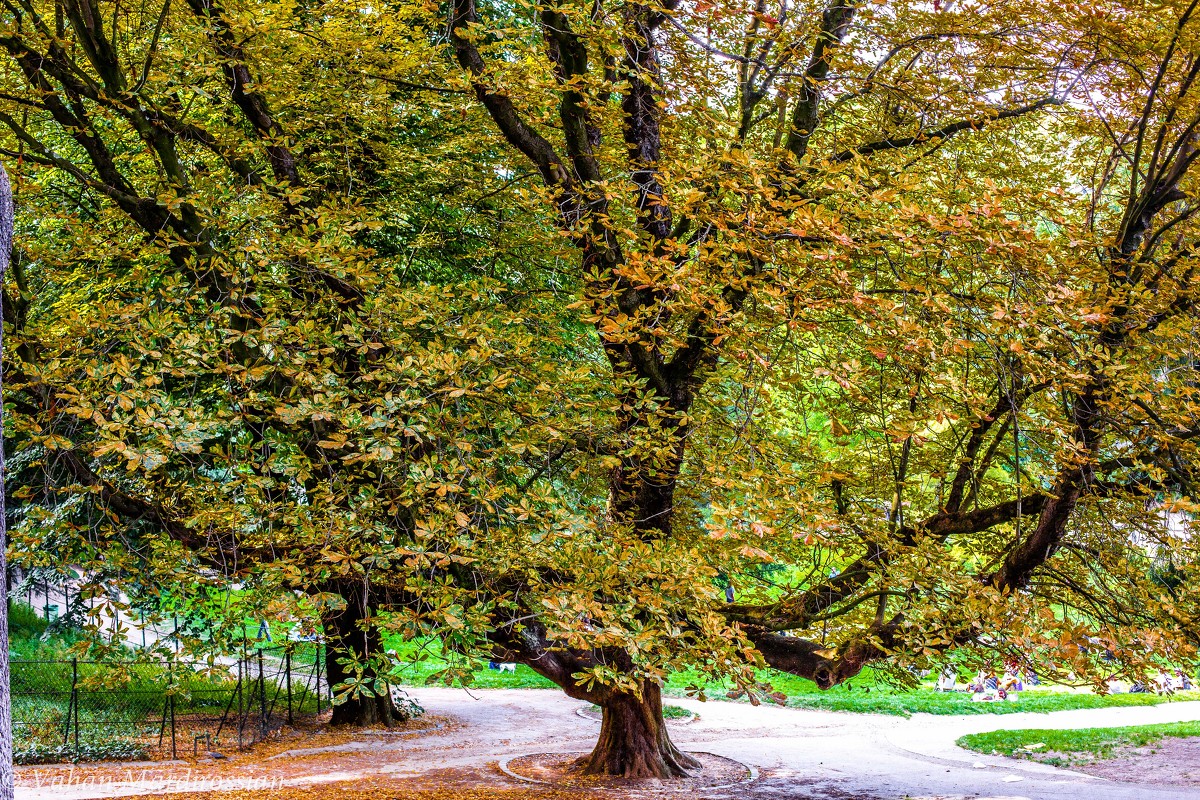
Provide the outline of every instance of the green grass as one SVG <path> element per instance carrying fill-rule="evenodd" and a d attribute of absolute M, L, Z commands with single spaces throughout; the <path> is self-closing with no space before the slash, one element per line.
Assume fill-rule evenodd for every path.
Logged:
<path fill-rule="evenodd" d="M 841 686 L 823 692 L 810 682 L 804 680 L 802 685 L 770 676 L 768 680 L 779 690 L 788 694 L 788 707 L 889 714 L 906 716 L 916 713 L 939 715 L 998 714 L 1024 712 L 1045 713 L 1066 710 L 1121 706 L 1144 706 L 1164 702 L 1164 698 L 1151 694 L 1100 695 L 1090 692 L 1079 692 L 1053 688 L 1034 688 L 1021 692 L 1016 702 L 973 703 L 970 694 L 963 692 L 938 692 L 926 687 L 905 690 L 867 681 L 852 681 L 852 688 Z M 1176 699 L 1200 699 L 1200 691 L 1175 694 Z"/>
<path fill-rule="evenodd" d="M 19 642 L 38 639 L 45 631 L 49 623 L 39 615 L 36 609 L 24 603 L 18 602 L 10 602 L 8 608 L 8 620 L 10 641 Z"/>
<path fill-rule="evenodd" d="M 662 709 L 664 719 L 688 719 L 692 717 L 694 713 L 687 709 L 676 705 L 664 704 Z M 601 710 L 600 706 L 591 705 L 590 710 L 599 714 Z"/>
<path fill-rule="evenodd" d="M 393 638 L 386 641 L 386 646 L 396 652 L 401 664 L 397 673 L 402 685 L 419 686 L 439 683 L 439 675 L 448 665 L 442 654 L 440 643 L 435 641 L 415 642 Z M 536 673 L 526 665 L 517 664 L 514 672 L 491 670 L 485 666 L 472 672 L 470 686 L 478 688 L 535 688 L 554 689 L 558 688 L 554 683 Z"/>
<path fill-rule="evenodd" d="M 1152 745 L 1167 737 L 1185 737 L 1200 736 L 1200 723 L 1195 721 L 1141 726 L 1065 730 L 1043 729 L 1019 729 L 967 735 L 956 741 L 959 746 L 981 753 L 1030 758 L 1054 764 L 1065 763 L 1055 753 L 1088 759 L 1109 759 L 1125 748 Z"/>
<path fill-rule="evenodd" d="M 966 692 L 937 692 L 926 685 L 907 690 L 890 686 L 868 669 L 854 680 L 823 692 L 813 682 L 774 670 L 762 670 L 758 679 L 787 696 L 786 705 L 796 708 L 907 716 L 918 712 L 939 715 L 1045 712 L 1102 707 L 1151 705 L 1164 702 L 1164 698 L 1151 694 L 1098 695 L 1090 692 L 1038 687 L 1022 692 L 1017 702 L 973 703 Z M 386 644 L 396 651 L 402 663 L 398 673 L 401 685 L 417 686 L 440 682 L 439 674 L 448 666 L 437 641 L 415 642 L 392 638 Z M 557 689 L 556 685 L 524 665 L 517 665 L 514 672 L 491 670 L 483 666 L 471 673 L 470 685 L 479 688 L 524 688 Z M 13 638 L 13 656 L 27 659 L 64 659 L 68 639 Z M 707 697 L 723 700 L 732 685 L 722 682 L 705 684 L 699 674 L 685 671 L 672 675 L 664 688 L 667 696 L 686 697 L 689 687 L 701 686 Z M 181 680 L 182 694 L 201 706 L 208 697 L 225 696 L 218 684 L 196 675 Z M 149 690 L 163 682 L 162 667 L 139 667 L 123 679 L 125 688 Z M 38 677 L 40 689 L 70 689 L 69 665 Z M 26 614 L 19 604 L 13 611 L 21 616 L 21 630 L 37 636 L 45 627 L 30 608 Z M 312 643 L 294 643 L 293 665 L 310 664 L 317 651 Z M 81 668 L 81 676 L 91 680 L 114 677 L 104 674 L 109 667 L 90 665 Z M 1177 693 L 1173 699 L 1200 699 L 1200 692 Z M 89 700 L 104 705 L 108 702 L 102 696 Z"/>
<path fill-rule="evenodd" d="M 797 708 L 906 716 L 916 713 L 939 715 L 984 714 L 1002 714 L 1022 712 L 1046 713 L 1055 711 L 1102 707 L 1151 705 L 1164 702 L 1164 698 L 1153 694 L 1098 695 L 1088 691 L 1073 691 L 1060 688 L 1034 688 L 1021 692 L 1017 702 L 974 703 L 966 692 L 939 692 L 928 686 L 906 689 L 890 686 L 868 669 L 853 680 L 824 691 L 808 680 L 772 670 L 761 671 L 759 678 L 787 696 L 786 706 Z M 698 683 L 698 676 L 687 673 L 672 675 L 665 692 L 678 696 L 684 693 L 686 686 Z M 725 685 L 710 686 L 704 689 L 709 697 L 723 698 L 729 687 Z M 1174 699 L 1191 700 L 1200 698 L 1200 691 L 1175 693 Z"/>
<path fill-rule="evenodd" d="M 758 678 L 787 695 L 787 707 L 907 716 L 916 713 L 939 715 L 1045 712 L 1102 707 L 1154 705 L 1166 699 L 1153 694 L 1098 695 L 1091 692 L 1039 687 L 1022 692 L 1017 702 L 974 703 L 966 692 L 938 692 L 927 686 L 910 689 L 901 689 L 888 685 L 869 669 L 852 681 L 825 691 L 820 690 L 812 681 L 772 670 L 763 670 Z M 416 686 L 438 681 L 437 674 L 447 666 L 437 642 L 408 642 L 393 638 L 387 646 L 395 650 L 404 663 L 398 674 L 403 685 Z M 525 665 L 517 665 L 513 673 L 480 668 L 472 673 L 471 686 L 481 688 L 558 688 Z M 664 688 L 666 696 L 684 697 L 690 686 L 701 686 L 708 698 L 723 699 L 732 686 L 727 683 L 704 683 L 699 674 L 685 671 L 672 675 Z M 1200 700 L 1200 691 L 1175 693 L 1173 699 Z"/>

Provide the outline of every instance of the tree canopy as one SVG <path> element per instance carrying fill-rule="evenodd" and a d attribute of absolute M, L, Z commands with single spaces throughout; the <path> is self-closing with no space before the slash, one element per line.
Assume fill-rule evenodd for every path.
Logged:
<path fill-rule="evenodd" d="M 604 710 L 604 728 L 586 771 L 633 776 L 679 775 L 695 765 L 665 735 L 658 692 L 667 673 L 684 669 L 753 686 L 762 663 L 832 687 L 874 663 L 929 666 L 953 651 L 1016 658 L 1087 681 L 1195 657 L 1195 545 L 1190 535 L 1196 432 L 1195 158 L 1200 115 L 1195 4 L 823 3 L 387 3 L 370 7 L 247 0 L 133 7 L 96 0 L 4 0 L 0 150 L 14 168 L 19 244 L 3 307 L 15 346 L 7 355 L 18 512 L 10 546 L 27 563 L 83 565 L 90 581 L 135 584 L 146 594 L 243 586 L 236 610 L 302 594 L 321 611 L 344 721 L 389 718 L 381 632 L 440 637 L 462 680 L 475 657 L 516 659 Z"/>

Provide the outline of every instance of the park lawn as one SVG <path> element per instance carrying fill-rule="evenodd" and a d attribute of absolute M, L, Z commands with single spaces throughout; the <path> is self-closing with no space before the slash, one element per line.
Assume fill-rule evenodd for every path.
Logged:
<path fill-rule="evenodd" d="M 980 753 L 1022 757 L 1041 757 L 1049 753 L 1072 754 L 1101 759 L 1110 758 L 1123 748 L 1144 746 L 1155 743 L 1166 737 L 1186 738 L 1200 735 L 1200 722 L 1190 721 L 1140 726 L 1064 730 L 1048 729 L 1018 729 L 967 735 L 956 741 L 959 746 Z M 1053 761 L 1053 758 L 1039 758 L 1039 760 Z"/>
<path fill-rule="evenodd" d="M 664 719 L 670 720 L 675 719 L 687 719 L 693 717 L 693 712 L 685 708 L 679 706 L 668 704 L 664 704 L 662 710 Z M 590 708 L 591 712 L 600 713 L 602 708 L 593 704 Z"/>
<path fill-rule="evenodd" d="M 879 713 L 907 716 L 917 713 L 937 715 L 1002 714 L 1024 712 L 1045 713 L 1068 710 L 1107 707 L 1157 705 L 1168 699 L 1151 693 L 1103 695 L 1052 688 L 1037 688 L 1021 692 L 1016 702 L 972 702 L 970 694 L 965 692 L 939 692 L 927 687 L 904 690 L 881 685 L 871 688 L 869 695 L 859 686 L 845 692 L 840 686 L 823 693 L 812 684 L 807 693 L 795 694 L 787 690 L 789 707 Z M 1177 693 L 1173 699 L 1188 700 L 1200 699 L 1200 692 Z"/>
<path fill-rule="evenodd" d="M 1019 701 L 980 703 L 972 702 L 970 694 L 965 692 L 940 692 L 924 685 L 910 689 L 894 687 L 882 681 L 868 668 L 853 681 L 822 691 L 812 681 L 772 670 L 762 670 L 758 678 L 787 696 L 786 706 L 796 708 L 907 716 L 917 713 L 940 715 L 983 714 L 1002 714 L 1022 712 L 1046 713 L 1055 711 L 1103 707 L 1152 705 L 1164 702 L 1166 698 L 1152 694 L 1099 695 L 1091 692 L 1039 687 L 1019 693 Z M 676 675 L 667 684 L 667 694 L 680 695 L 688 684 L 683 675 Z M 1200 700 L 1200 691 L 1178 692 L 1173 699 Z M 725 691 L 714 691 L 710 685 L 705 692 L 711 697 L 723 697 Z"/>
<path fill-rule="evenodd" d="M 400 680 L 401 685 L 412 686 L 436 685 L 442 683 L 440 673 L 448 667 L 448 663 L 443 656 L 440 642 L 433 640 L 414 641 L 388 636 L 385 640 L 385 646 L 395 653 L 401 664 L 391 675 Z M 526 665 L 518 664 L 512 673 L 488 669 L 486 665 L 473 671 L 470 685 L 475 688 L 558 688 L 554 683 L 536 673 Z"/>
<path fill-rule="evenodd" d="M 797 708 L 908 716 L 915 713 L 941 715 L 1043 712 L 1102 707 L 1151 705 L 1164 702 L 1166 698 L 1151 694 L 1098 695 L 1090 692 L 1043 688 L 1022 692 L 1017 702 L 974 703 L 966 692 L 938 692 L 927 686 L 910 689 L 895 688 L 882 681 L 869 668 L 854 680 L 823 692 L 812 681 L 772 670 L 761 670 L 758 679 L 787 695 L 786 706 Z M 437 642 L 418 643 L 396 639 L 387 643 L 400 657 L 404 663 L 398 674 L 403 685 L 418 686 L 439 682 L 437 674 L 447 666 Z M 472 673 L 472 686 L 479 688 L 533 688 L 556 689 L 556 685 L 523 664 L 518 664 L 513 672 L 501 672 L 484 667 Z M 726 683 L 705 683 L 697 673 L 681 672 L 672 675 L 664 688 L 664 695 L 678 697 L 688 696 L 689 687 L 700 686 L 708 699 L 724 699 L 733 685 Z M 1173 699 L 1200 700 L 1200 691 L 1176 693 Z"/>

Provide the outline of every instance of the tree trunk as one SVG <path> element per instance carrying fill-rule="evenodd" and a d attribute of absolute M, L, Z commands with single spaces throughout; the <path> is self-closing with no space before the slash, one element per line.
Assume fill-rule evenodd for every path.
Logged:
<path fill-rule="evenodd" d="M 603 720 L 599 739 L 592 753 L 576 762 L 584 774 L 640 779 L 653 778 L 661 779 L 685 777 L 702 767 L 698 761 L 675 747 L 667 732 L 662 712 L 661 687 L 655 682 L 644 682 L 641 697 L 615 692 L 601 704 Z"/>
<path fill-rule="evenodd" d="M 7 576 L 6 554 L 7 536 L 5 521 L 3 426 L 2 412 L 0 414 L 0 800 L 12 800 L 14 793 L 13 746 L 11 716 L 11 687 L 9 667 Z M 5 169 L 0 164 L 0 284 L 9 264 L 14 220 L 11 187 Z M 0 366 L 0 413 L 3 405 L 2 370 Z M 3 354 L 2 326 L 0 326 L 0 363 Z M 4 311 L 0 306 L 0 319 Z"/>
<path fill-rule="evenodd" d="M 342 662 L 349 660 L 363 665 L 362 678 L 373 685 L 376 672 L 372 666 L 372 658 L 378 658 L 383 648 L 378 631 L 363 622 L 369 607 L 364 597 L 364 588 L 360 586 L 351 587 L 344 584 L 330 590 L 342 595 L 346 602 L 345 609 L 328 612 L 321 617 L 326 641 L 326 667 L 328 683 L 331 688 L 347 680 L 356 678 L 355 668 Z M 403 719 L 394 706 L 389 689 L 375 690 L 377 696 L 372 697 L 360 692 L 357 697 L 346 697 L 344 701 L 334 705 L 331 724 L 364 726 L 382 724 L 388 726 Z"/>

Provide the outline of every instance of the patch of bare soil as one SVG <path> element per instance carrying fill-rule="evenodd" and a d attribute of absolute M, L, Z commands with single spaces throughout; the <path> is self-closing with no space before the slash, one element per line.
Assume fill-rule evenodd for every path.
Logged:
<path fill-rule="evenodd" d="M 272 739 L 262 742 L 247 750 L 255 759 L 262 760 L 284 759 L 291 760 L 307 757 L 359 752 L 374 752 L 398 746 L 401 740 L 444 731 L 455 726 L 454 721 L 446 717 L 425 715 L 417 719 L 395 724 L 389 728 L 346 728 L 323 726 L 285 730 Z"/>
<path fill-rule="evenodd" d="M 1120 750 L 1111 758 L 1089 763 L 1077 764 L 1073 768 L 1079 771 L 1116 781 L 1130 781 L 1135 775 L 1138 784 L 1200 786 L 1200 737 L 1188 738 L 1166 737 L 1151 745 Z"/>
<path fill-rule="evenodd" d="M 308 718 L 293 728 L 285 726 L 272 732 L 268 739 L 240 749 L 221 747 L 213 751 L 179 752 L 179 759 L 136 762 L 94 762 L 76 765 L 57 764 L 17 768 L 14 781 L 18 787 L 50 792 L 85 785 L 107 788 L 99 794 L 112 797 L 121 796 L 123 788 L 131 794 L 138 791 L 160 791 L 162 787 L 269 782 L 279 785 L 331 773 L 377 768 L 380 756 L 407 746 L 417 737 L 443 733 L 456 727 L 455 721 L 441 716 L 428 715 L 384 729 L 369 729 L 329 726 L 326 718 Z M 231 793 L 230 797 L 252 797 L 255 793 L 248 791 Z M 203 797 L 221 797 L 223 792 L 210 792 Z"/>
<path fill-rule="evenodd" d="M 719 793 L 703 794 L 704 800 L 899 800 L 895 793 L 884 794 L 866 793 L 860 790 L 846 790 L 816 779 L 802 779 L 779 783 L 765 782 L 754 787 L 751 791 L 729 790 Z M 929 797 L 921 800 L 955 800 L 955 798 L 941 798 Z"/>
<path fill-rule="evenodd" d="M 627 796 L 644 792 L 666 792 L 686 794 L 708 789 L 725 788 L 748 782 L 757 776 L 756 772 L 737 761 L 707 753 L 691 753 L 703 767 L 696 775 L 667 781 L 614 779 L 601 776 L 585 776 L 579 773 L 577 762 L 583 753 L 551 753 L 521 756 L 501 763 L 501 769 L 509 774 L 528 781 L 566 789 L 585 789 L 619 791 Z"/>

